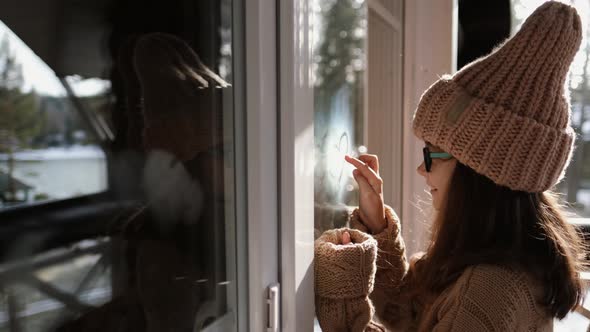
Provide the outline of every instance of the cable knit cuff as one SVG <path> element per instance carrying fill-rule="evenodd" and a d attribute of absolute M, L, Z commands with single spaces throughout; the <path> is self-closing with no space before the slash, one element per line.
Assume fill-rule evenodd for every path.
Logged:
<path fill-rule="evenodd" d="M 317 296 L 333 299 L 348 299 L 366 296 L 372 292 L 376 267 L 377 241 L 369 235 L 357 230 L 342 228 L 324 232 L 315 242 L 315 290 Z M 353 244 L 342 245 L 341 236 L 344 231 L 349 231 Z"/>
<path fill-rule="evenodd" d="M 377 234 L 372 235 L 378 240 L 381 239 L 391 239 L 397 237 L 399 232 L 400 226 L 399 219 L 394 210 L 390 206 L 385 206 L 385 215 L 387 226 L 384 230 Z M 352 212 L 349 223 L 351 228 L 356 229 L 360 231 L 365 233 L 369 233 L 369 231 L 362 221 L 360 217 L 359 209 L 357 208 Z"/>

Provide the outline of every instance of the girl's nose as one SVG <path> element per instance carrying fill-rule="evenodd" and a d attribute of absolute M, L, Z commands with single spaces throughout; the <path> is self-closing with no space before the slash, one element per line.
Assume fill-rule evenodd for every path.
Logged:
<path fill-rule="evenodd" d="M 423 162 L 418 166 L 417 171 L 417 173 L 420 175 L 424 177 L 426 177 L 427 172 L 426 171 L 424 162 Z"/>

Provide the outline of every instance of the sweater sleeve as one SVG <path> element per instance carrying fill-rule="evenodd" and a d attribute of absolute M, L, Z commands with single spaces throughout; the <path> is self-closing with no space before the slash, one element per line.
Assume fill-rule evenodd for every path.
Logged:
<path fill-rule="evenodd" d="M 479 265 L 466 269 L 453 287 L 445 297 L 437 312 L 437 322 L 434 327 L 433 331 L 441 332 L 446 331 L 513 331 L 528 330 L 528 327 L 520 324 L 532 322 L 538 313 L 532 293 L 528 287 L 528 282 L 523 273 L 518 273 L 507 268 L 488 265 Z"/>
<path fill-rule="evenodd" d="M 399 218 L 391 207 L 386 206 L 386 214 L 387 228 L 380 233 L 373 235 L 378 244 L 377 267 L 373 292 L 370 297 L 374 305 L 377 320 L 390 330 L 401 331 L 412 330 L 416 328 L 417 322 L 415 307 L 407 293 L 413 274 L 410 270 L 405 253 L 405 245 L 401 233 L 401 226 Z M 352 212 L 350 223 L 351 227 L 366 232 L 368 231 L 362 222 L 358 209 Z"/>
<path fill-rule="evenodd" d="M 324 232 L 322 236 L 315 241 L 315 276 L 316 314 L 323 332 L 370 331 L 371 321 L 374 310 L 368 297 L 373 288 L 375 272 L 375 262 L 377 251 L 377 243 L 371 236 L 356 230 L 343 228 Z M 347 245 L 341 245 L 342 233 L 347 230 L 351 236 L 352 243 Z M 376 325 L 376 331 L 380 331 Z"/>
<path fill-rule="evenodd" d="M 405 256 L 405 247 L 401 237 L 399 220 L 392 209 L 388 207 L 386 211 L 387 227 L 380 233 L 372 236 L 368 235 L 356 209 L 351 215 L 350 226 L 356 229 L 340 229 L 327 231 L 316 241 L 315 250 L 316 315 L 323 331 L 387 331 L 380 323 L 386 324 L 389 328 L 406 330 L 411 324 L 411 306 L 404 299 L 403 280 L 409 268 Z M 347 245 L 337 245 L 341 240 L 341 233 L 346 230 L 350 232 L 353 244 Z M 375 312 L 379 318 L 379 324 L 373 317 Z"/>

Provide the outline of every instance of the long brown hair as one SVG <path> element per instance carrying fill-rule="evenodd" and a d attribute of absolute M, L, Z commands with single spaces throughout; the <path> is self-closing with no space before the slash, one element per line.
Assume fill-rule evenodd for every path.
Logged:
<path fill-rule="evenodd" d="M 581 237 L 573 226 L 567 222 L 555 196 L 549 192 L 533 193 L 512 190 L 506 187 L 498 185 L 464 165 L 458 162 L 450 182 L 446 200 L 433 225 L 432 240 L 425 256 L 419 261 L 420 269 L 419 277 L 421 288 L 431 294 L 439 293 L 457 279 L 466 267 L 477 264 L 499 264 L 512 266 L 524 269 L 534 277 L 540 281 L 545 291 L 544 304 L 553 316 L 561 319 L 581 302 L 583 294 L 583 286 L 578 273 L 584 268 L 583 255 L 585 251 Z"/>

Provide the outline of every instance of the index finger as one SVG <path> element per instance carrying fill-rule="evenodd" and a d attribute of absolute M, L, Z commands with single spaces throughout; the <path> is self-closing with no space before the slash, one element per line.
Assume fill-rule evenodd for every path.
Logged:
<path fill-rule="evenodd" d="M 346 155 L 345 157 L 346 161 L 353 165 L 357 169 L 361 172 L 361 173 L 373 187 L 380 183 L 380 178 L 378 174 L 370 167 L 364 162 L 356 158 Z"/>

